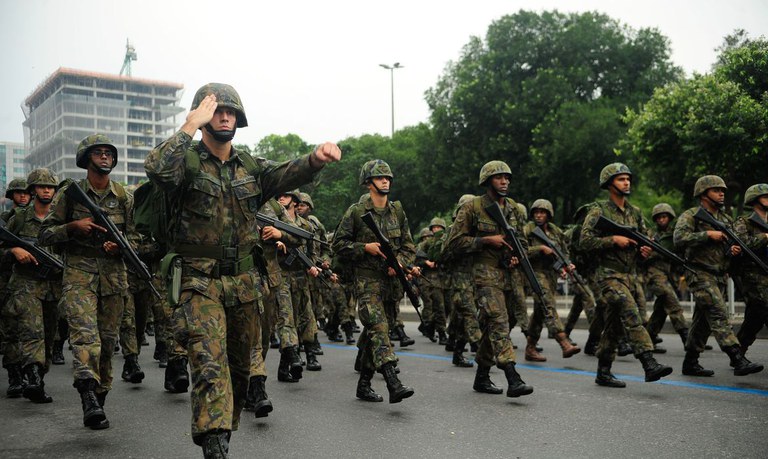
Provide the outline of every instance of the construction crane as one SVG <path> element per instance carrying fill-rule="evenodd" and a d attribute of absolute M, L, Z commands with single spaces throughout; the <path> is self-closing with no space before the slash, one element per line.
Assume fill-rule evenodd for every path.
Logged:
<path fill-rule="evenodd" d="M 134 47 L 130 43 L 128 39 L 126 41 L 126 51 L 123 64 L 120 73 L 121 77 L 123 75 L 132 76 L 131 67 L 131 62 L 137 60 L 137 54 Z"/>

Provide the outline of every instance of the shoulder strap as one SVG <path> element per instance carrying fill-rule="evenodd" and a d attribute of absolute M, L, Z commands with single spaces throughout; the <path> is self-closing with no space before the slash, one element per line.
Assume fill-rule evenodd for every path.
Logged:
<path fill-rule="evenodd" d="M 401 202 L 399 201 L 392 201 L 392 204 L 394 208 L 398 221 L 402 223 L 405 219 L 405 215 L 403 207 Z"/>

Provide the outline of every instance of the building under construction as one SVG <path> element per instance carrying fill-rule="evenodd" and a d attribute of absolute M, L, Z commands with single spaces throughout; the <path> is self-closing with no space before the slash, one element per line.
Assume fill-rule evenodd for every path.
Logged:
<path fill-rule="evenodd" d="M 179 123 L 176 117 L 185 110 L 179 105 L 183 89 L 183 84 L 63 68 L 59 68 L 32 92 L 25 102 L 24 112 L 26 119 L 23 123 L 28 164 L 33 168 L 42 167 L 50 168 L 62 178 L 85 178 L 85 170 L 77 168 L 75 161 L 76 148 L 79 142 L 88 135 L 99 133 L 107 135 L 118 149 L 119 160 L 111 175 L 111 179 L 132 185 L 146 178 L 143 163 L 146 156 L 153 147 L 172 135 Z"/>

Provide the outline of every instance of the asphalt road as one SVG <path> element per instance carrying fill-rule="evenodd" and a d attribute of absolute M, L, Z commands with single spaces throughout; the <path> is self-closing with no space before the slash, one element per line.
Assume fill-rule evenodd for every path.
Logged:
<path fill-rule="evenodd" d="M 625 389 L 602 388 L 593 383 L 597 359 L 582 354 L 563 360 L 553 339 L 542 342 L 549 361 L 542 364 L 525 364 L 520 349 L 518 371 L 535 392 L 519 399 L 475 393 L 471 388 L 475 370 L 455 368 L 442 348 L 418 336 L 416 345 L 398 351 L 402 381 L 414 388 L 417 394 L 399 404 L 387 404 L 386 388 L 380 375 L 374 379 L 374 389 L 385 396 L 385 403 L 367 403 L 355 399 L 354 346 L 331 344 L 321 337 L 326 355 L 320 357 L 322 372 L 308 373 L 299 384 L 278 383 L 273 376 L 267 380 L 267 390 L 276 410 L 268 417 L 256 420 L 251 413 L 244 412 L 240 430 L 232 435 L 231 457 L 303 458 L 312 457 L 354 458 L 365 457 L 415 458 L 420 457 L 465 458 L 555 457 L 764 458 L 768 449 L 768 371 L 745 377 L 734 377 L 726 356 L 717 350 L 702 354 L 701 364 L 716 371 L 714 378 L 687 378 L 680 373 L 683 356 L 682 344 L 676 335 L 662 335 L 669 352 L 657 358 L 675 368 L 674 374 L 657 383 L 644 383 L 641 364 L 630 356 L 617 359 L 613 372 L 629 384 Z M 0 399 L 0 458 L 51 457 L 183 458 L 203 456 L 189 436 L 189 394 L 168 394 L 162 389 L 163 373 L 151 359 L 151 347 L 145 347 L 139 361 L 148 377 L 137 386 L 118 379 L 123 359 L 115 356 L 116 385 L 107 400 L 106 411 L 112 428 L 95 432 L 83 427 L 79 396 L 71 384 L 71 355 L 66 355 L 67 365 L 54 367 L 46 377 L 47 389 L 54 399 L 52 404 L 38 406 L 24 399 Z M 768 364 L 768 341 L 759 340 L 748 353 L 752 360 Z M 272 350 L 266 359 L 271 374 L 275 373 L 279 355 Z M 502 372 L 494 369 L 490 375 L 497 385 L 506 387 Z M 576 330 L 573 339 L 582 344 L 586 338 L 586 331 Z M 408 323 L 407 330 L 413 336 L 417 334 L 414 323 Z M 516 330 L 512 338 L 518 345 L 524 342 Z M 7 384 L 4 377 L 0 389 L 4 395 Z"/>

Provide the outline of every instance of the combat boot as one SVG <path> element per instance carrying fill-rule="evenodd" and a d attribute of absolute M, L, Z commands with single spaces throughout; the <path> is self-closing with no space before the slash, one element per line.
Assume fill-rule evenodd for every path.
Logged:
<path fill-rule="evenodd" d="M 315 350 L 311 344 L 305 346 L 305 351 L 307 359 L 306 369 L 309 371 L 321 371 L 322 367 L 318 361 L 316 357 Z"/>
<path fill-rule="evenodd" d="M 51 363 L 54 365 L 63 365 L 65 362 L 63 353 L 63 349 L 64 341 L 62 340 L 57 340 L 53 342 L 52 357 Z"/>
<path fill-rule="evenodd" d="M 412 388 L 403 385 L 396 374 L 394 362 L 388 362 L 381 366 L 380 370 L 386 382 L 389 393 L 389 403 L 398 403 L 404 399 L 410 397 L 414 394 L 414 390 Z"/>
<path fill-rule="evenodd" d="M 445 343 L 445 351 L 448 352 L 454 352 L 456 346 L 455 341 L 453 336 L 448 336 L 448 337 Z"/>
<path fill-rule="evenodd" d="M 357 386 L 356 393 L 356 397 L 359 399 L 370 402 L 383 402 L 383 397 L 373 390 L 371 384 L 371 380 L 374 374 L 374 370 L 370 369 L 364 369 L 360 371 L 360 375 Z"/>
<path fill-rule="evenodd" d="M 678 331 L 679 337 L 680 335 L 684 348 L 688 339 L 689 334 L 689 330 L 686 328 L 687 329 L 682 329 Z"/>
<path fill-rule="evenodd" d="M 657 362 L 650 351 L 646 351 L 639 355 L 638 358 L 641 362 L 645 373 L 645 382 L 651 382 L 656 381 L 672 373 L 673 369 L 671 367 L 660 364 Z"/>
<path fill-rule="evenodd" d="M 293 378 L 298 381 L 298 380 L 302 379 L 303 368 L 302 367 L 304 364 L 301 359 L 299 351 L 299 346 L 293 346 L 285 349 L 287 352 L 287 357 L 290 364 L 290 373 Z"/>
<path fill-rule="evenodd" d="M 167 346 L 165 341 L 157 339 L 155 349 L 153 354 L 153 358 L 159 362 L 159 368 L 166 368 L 168 363 Z"/>
<path fill-rule="evenodd" d="M 17 398 L 22 396 L 25 386 L 21 366 L 18 364 L 9 364 L 6 369 L 8 373 L 8 387 L 6 393 L 7 398 Z"/>
<path fill-rule="evenodd" d="M 559 344 L 562 350 L 562 354 L 563 358 L 569 358 L 581 352 L 581 348 L 572 344 L 565 333 L 561 332 L 555 335 L 556 340 Z"/>
<path fill-rule="evenodd" d="M 270 335 L 270 349 L 279 349 L 280 343 L 280 342 L 275 334 L 274 333 Z"/>
<path fill-rule="evenodd" d="M 100 406 L 102 407 L 102 410 L 105 406 L 105 402 L 108 394 L 108 390 L 103 392 L 97 392 L 96 395 L 98 401 Z"/>
<path fill-rule="evenodd" d="M 437 340 L 438 345 L 444 346 L 448 343 L 448 338 L 445 331 L 443 330 L 437 332 L 438 336 L 438 342 Z"/>
<path fill-rule="evenodd" d="M 652 351 L 655 354 L 664 354 L 667 352 L 666 348 L 663 347 L 656 344 L 654 344 L 654 347 Z"/>
<path fill-rule="evenodd" d="M 171 393 L 183 393 L 187 392 L 189 384 L 189 374 L 187 368 L 187 358 L 179 358 L 169 359 L 168 364 L 165 370 L 164 386 L 165 390 Z"/>
<path fill-rule="evenodd" d="M 344 324 L 343 323 L 342 327 L 344 331 L 346 339 L 346 344 L 349 345 L 355 344 L 356 341 L 353 334 L 353 330 L 352 323 L 348 322 Z"/>
<path fill-rule="evenodd" d="M 314 354 L 317 355 L 324 355 L 324 352 L 319 341 L 317 337 L 317 334 L 315 334 L 313 343 L 308 344 L 310 345 L 308 346 L 312 348 Z M 305 347 L 307 346 L 306 344 Z"/>
<path fill-rule="evenodd" d="M 262 375 L 250 377 L 248 390 L 246 398 L 245 409 L 254 411 L 255 416 L 256 418 L 267 417 L 269 413 L 273 411 L 273 407 L 272 403 L 268 398 L 265 387 L 266 376 Z"/>
<path fill-rule="evenodd" d="M 626 383 L 616 378 L 611 372 L 612 363 L 610 360 L 600 359 L 598 363 L 597 375 L 596 376 L 595 383 L 601 386 L 617 388 L 626 388 Z"/>
<path fill-rule="evenodd" d="M 43 375 L 44 371 L 42 365 L 38 363 L 34 363 L 24 367 L 24 373 L 27 379 L 27 384 L 23 391 L 23 396 L 33 402 L 41 404 L 46 403 L 50 403 L 53 401 L 51 396 L 44 391 L 44 386 Z"/>
<path fill-rule="evenodd" d="M 97 384 L 96 380 L 92 379 L 76 380 L 75 385 L 80 395 L 83 412 L 83 425 L 94 430 L 99 430 L 109 428 L 109 422 L 95 392 Z"/>
<path fill-rule="evenodd" d="M 537 341 L 534 337 L 528 336 L 524 354 L 525 360 L 529 361 L 538 362 L 545 362 L 547 361 L 546 357 L 542 355 L 537 351 L 536 346 Z"/>
<path fill-rule="evenodd" d="M 295 383 L 299 381 L 291 375 L 290 368 L 290 361 L 287 352 L 283 352 L 281 350 L 281 355 L 278 368 L 277 377 L 279 382 L 284 382 Z M 285 351 L 287 348 L 283 350 Z"/>
<path fill-rule="evenodd" d="M 699 353 L 692 351 L 687 351 L 683 362 L 682 371 L 683 375 L 689 376 L 706 377 L 710 377 L 714 375 L 714 371 L 703 368 L 698 361 Z"/>
<path fill-rule="evenodd" d="M 403 326 L 399 326 L 398 328 L 397 326 L 396 333 L 398 334 L 400 342 L 400 347 L 406 347 L 415 344 L 415 340 L 409 337 L 406 333 Z"/>
<path fill-rule="evenodd" d="M 201 439 L 194 441 L 202 447 L 204 459 L 228 459 L 229 441 L 232 433 L 228 431 L 214 431 L 203 434 Z"/>
<path fill-rule="evenodd" d="M 393 327 L 389 329 L 389 335 L 388 335 L 391 342 L 400 341 L 400 337 L 397 329 Z"/>
<path fill-rule="evenodd" d="M 455 349 L 453 353 L 452 360 L 453 365 L 464 368 L 469 368 L 474 366 L 473 362 L 466 359 L 463 354 L 463 351 L 465 343 L 462 339 L 456 343 Z"/>
<path fill-rule="evenodd" d="M 489 375 L 490 367 L 478 364 L 474 381 L 473 388 L 476 392 L 499 395 L 503 393 L 503 389 L 496 386 L 491 380 Z"/>
<path fill-rule="evenodd" d="M 590 334 L 585 345 L 584 352 L 586 355 L 595 356 L 598 348 L 600 336 L 596 335 Z"/>
<path fill-rule="evenodd" d="M 507 379 L 508 385 L 506 396 L 514 398 L 531 394 L 534 390 L 532 386 L 526 385 L 516 370 L 514 362 L 510 362 L 502 368 Z"/>
<path fill-rule="evenodd" d="M 751 362 L 742 354 L 739 345 L 735 345 L 724 349 L 730 359 L 730 364 L 734 369 L 734 375 L 739 376 L 743 376 L 754 373 L 758 373 L 764 369 L 763 365 Z"/>
<path fill-rule="evenodd" d="M 633 354 L 633 349 L 625 339 L 621 339 L 618 344 L 617 353 L 618 356 L 626 356 L 632 354 Z"/>
<path fill-rule="evenodd" d="M 123 380 L 136 384 L 141 383 L 145 376 L 144 372 L 141 369 L 138 362 L 138 356 L 135 354 L 130 354 L 125 357 L 123 370 L 121 376 Z"/>

